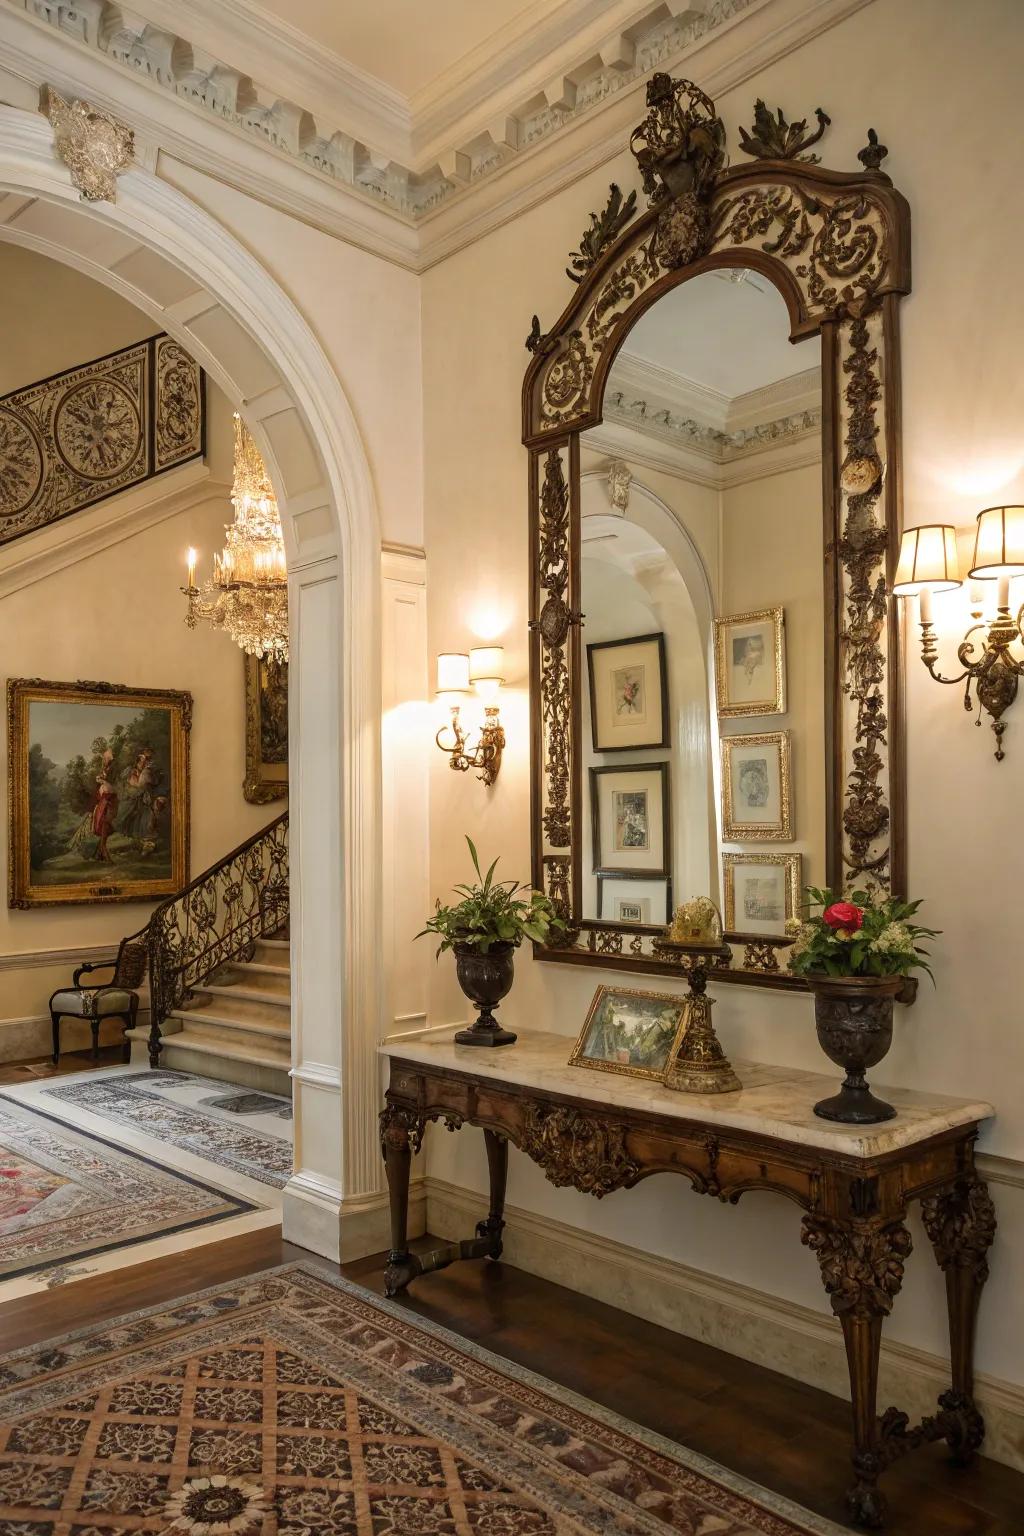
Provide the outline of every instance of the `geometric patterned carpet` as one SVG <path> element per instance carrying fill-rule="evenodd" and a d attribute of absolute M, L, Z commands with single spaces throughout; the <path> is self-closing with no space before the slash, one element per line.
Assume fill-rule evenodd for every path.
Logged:
<path fill-rule="evenodd" d="M 0 1536 L 109 1536 L 113 1532 L 173 1532 L 195 1536 L 596 1536 L 838 1536 L 839 1528 L 640 1428 L 331 1275 L 315 1262 L 291 1265 L 0 1359 Z"/>
<path fill-rule="evenodd" d="M 74 1260 L 200 1227 L 255 1210 L 254 1203 L 193 1177 L 170 1171 L 150 1159 L 58 1121 L 22 1104 L 0 1102 L 0 1282 L 44 1271 L 47 1285 L 61 1284 Z"/>

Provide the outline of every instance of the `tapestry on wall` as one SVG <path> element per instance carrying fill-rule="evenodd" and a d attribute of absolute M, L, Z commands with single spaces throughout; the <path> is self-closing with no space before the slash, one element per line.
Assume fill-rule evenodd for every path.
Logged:
<path fill-rule="evenodd" d="M 256 804 L 265 804 L 288 795 L 288 663 L 245 654 L 244 659 L 245 732 L 246 740 L 246 773 L 243 788 L 245 800 Z"/>
<path fill-rule="evenodd" d="M 484 1536 L 712 1536 L 843 1536 L 839 1527 L 503 1359 L 307 1264 L 276 1270 L 21 1350 L 0 1360 L 0 1521 L 5 1529 L 36 1533 L 141 1531 L 203 1536 L 222 1531 L 245 1536 Z"/>
<path fill-rule="evenodd" d="M 0 544 L 47 525 L 201 455 L 205 452 L 205 381 L 203 371 L 175 340 L 164 333 L 0 397 Z"/>
<path fill-rule="evenodd" d="M 189 825 L 189 744 L 192 698 L 186 693 L 90 682 L 66 683 L 12 679 L 8 683 L 9 906 L 16 908 L 75 903 L 152 900 L 176 894 L 188 881 Z"/>

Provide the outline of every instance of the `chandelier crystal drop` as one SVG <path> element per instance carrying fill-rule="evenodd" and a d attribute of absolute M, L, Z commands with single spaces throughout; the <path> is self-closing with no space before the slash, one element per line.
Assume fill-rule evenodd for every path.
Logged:
<path fill-rule="evenodd" d="M 226 527 L 226 544 L 214 558 L 213 576 L 199 588 L 195 585 L 195 550 L 188 553 L 188 585 L 182 589 L 188 600 L 187 625 L 194 629 L 201 618 L 216 628 L 223 628 L 245 653 L 277 662 L 288 661 L 288 616 L 286 560 L 279 511 L 260 453 L 241 417 L 236 412 L 232 499 L 235 521 Z"/>

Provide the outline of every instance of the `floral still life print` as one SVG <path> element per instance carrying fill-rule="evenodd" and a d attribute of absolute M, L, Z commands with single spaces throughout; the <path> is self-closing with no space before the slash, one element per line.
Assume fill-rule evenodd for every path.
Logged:
<path fill-rule="evenodd" d="M 44 1536 L 135 1531 L 196 1536 L 592 1536 L 840 1536 L 840 1529 L 697 1456 L 326 1272 L 313 1262 L 278 1270 L 25 1349 L 0 1361 L 0 1530 Z"/>

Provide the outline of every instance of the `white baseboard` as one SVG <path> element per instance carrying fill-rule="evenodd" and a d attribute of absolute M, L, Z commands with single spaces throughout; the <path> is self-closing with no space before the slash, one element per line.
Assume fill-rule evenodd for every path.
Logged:
<path fill-rule="evenodd" d="M 345 1199 L 339 1185 L 311 1172 L 301 1170 L 292 1176 L 283 1190 L 283 1236 L 285 1240 L 339 1263 L 349 1263 L 373 1253 L 382 1252 L 390 1246 L 389 1198 L 386 1192 Z M 426 1230 L 426 1195 L 423 1179 L 411 1183 L 409 1195 L 408 1236 L 417 1238 Z"/>
<path fill-rule="evenodd" d="M 507 1207 L 504 1255 L 510 1264 L 702 1342 L 848 1399 L 849 1389 L 845 1352 L 839 1328 L 830 1316 L 520 1208 Z M 880 1408 L 895 1403 L 916 1418 L 934 1411 L 938 1394 L 949 1386 L 949 1362 L 917 1348 L 883 1340 L 879 1389 Z M 980 1374 L 976 1380 L 976 1397 L 987 1427 L 984 1455 L 1024 1471 L 1024 1387 Z M 430 1175 L 426 1177 L 427 1231 L 449 1240 L 468 1236 L 486 1209 L 486 1197 Z"/>

